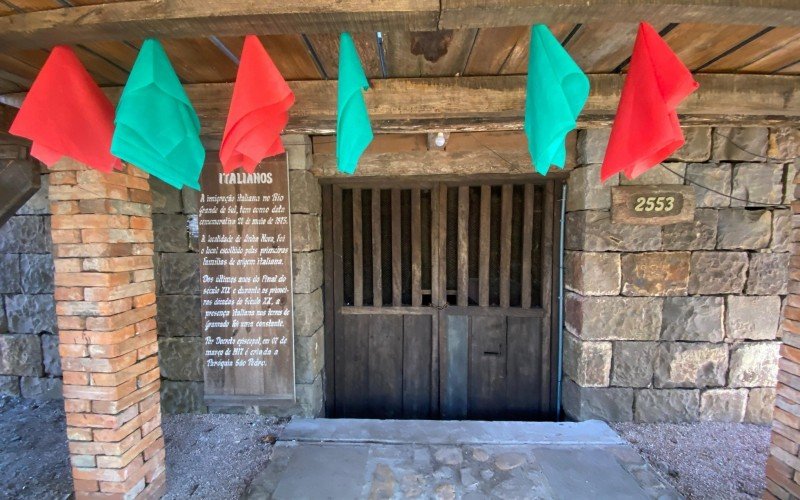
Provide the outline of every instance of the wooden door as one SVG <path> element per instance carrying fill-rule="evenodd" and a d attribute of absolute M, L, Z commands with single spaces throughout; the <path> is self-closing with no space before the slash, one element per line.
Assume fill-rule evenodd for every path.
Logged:
<path fill-rule="evenodd" d="M 324 205 L 327 409 L 329 416 L 383 418 L 517 419 L 549 418 L 551 410 L 551 324 L 552 316 L 554 182 L 544 183 L 528 178 L 504 178 L 495 180 L 469 181 L 418 181 L 404 185 L 395 180 L 326 185 L 323 192 Z"/>

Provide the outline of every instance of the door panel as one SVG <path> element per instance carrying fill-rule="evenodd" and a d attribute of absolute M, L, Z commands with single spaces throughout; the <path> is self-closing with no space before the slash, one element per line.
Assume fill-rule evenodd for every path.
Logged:
<path fill-rule="evenodd" d="M 325 254 L 326 300 L 334 303 L 326 309 L 326 332 L 331 332 L 326 371 L 332 382 L 327 385 L 329 416 L 387 418 L 505 419 L 548 418 L 552 387 L 551 338 L 553 258 L 557 249 L 553 239 L 554 183 L 525 178 L 477 182 L 468 180 L 453 182 L 419 181 L 403 186 L 394 178 L 382 187 L 380 182 L 326 185 L 323 189 Z"/>

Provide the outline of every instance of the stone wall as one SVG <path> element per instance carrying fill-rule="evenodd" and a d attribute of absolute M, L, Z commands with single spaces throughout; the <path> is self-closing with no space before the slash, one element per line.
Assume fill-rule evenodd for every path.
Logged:
<path fill-rule="evenodd" d="M 61 397 L 61 372 L 55 311 L 50 229 L 50 207 L 47 195 L 49 172 L 44 171 L 41 180 L 41 189 L 0 228 L 0 395 L 10 395 L 38 399 L 52 399 Z M 0 146 L 0 156 L 6 158 L 24 158 L 27 154 L 24 147 L 9 144 Z"/>
<path fill-rule="evenodd" d="M 622 225 L 610 221 L 611 185 L 690 183 L 659 166 L 632 181 L 615 176 L 604 185 L 599 184 L 599 171 L 608 137 L 608 129 L 591 129 L 579 133 L 578 166 L 569 177 L 565 268 L 566 296 L 563 402 L 566 413 L 573 418 L 647 422 L 702 420 L 771 423 L 777 368 L 779 319 L 787 291 L 790 244 L 791 212 L 787 207 L 768 207 L 737 201 L 695 186 L 697 206 L 694 222 L 662 226 Z M 785 179 L 794 177 L 795 165 L 784 159 L 796 157 L 800 135 L 796 130 L 685 128 L 687 143 L 668 163 L 671 169 L 703 185 L 730 196 L 768 204 L 788 204 L 795 198 Z M 785 161 L 765 161 L 765 155 Z"/>

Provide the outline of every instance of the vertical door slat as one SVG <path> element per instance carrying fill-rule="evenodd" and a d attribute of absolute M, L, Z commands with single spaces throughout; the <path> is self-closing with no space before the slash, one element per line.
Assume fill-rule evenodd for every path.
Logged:
<path fill-rule="evenodd" d="M 353 256 L 354 306 L 363 306 L 363 263 L 362 240 L 362 213 L 361 190 L 357 188 L 352 190 L 353 235 Z"/>
<path fill-rule="evenodd" d="M 402 306 L 402 262 L 401 253 L 402 249 L 401 232 L 401 191 L 398 189 L 392 189 L 391 194 L 391 212 L 392 270 L 392 298 L 393 306 Z"/>
<path fill-rule="evenodd" d="M 420 189 L 413 189 L 411 193 L 411 245 L 412 263 L 411 274 L 412 296 L 412 306 L 422 306 L 422 295 L 421 276 L 422 272 L 421 253 L 421 199 Z"/>
<path fill-rule="evenodd" d="M 439 281 L 438 279 L 439 294 L 437 298 L 437 307 L 443 307 L 447 302 L 447 268 L 446 264 L 447 246 L 447 223 L 448 201 L 448 189 L 446 185 L 442 184 L 439 189 L 438 210 L 439 221 L 438 228 L 439 232 L 438 236 L 439 256 L 440 262 L 437 263 L 439 270 Z"/>
<path fill-rule="evenodd" d="M 489 281 L 490 273 L 490 249 L 491 201 L 491 186 L 487 185 L 481 185 L 480 208 L 479 263 L 479 305 L 483 307 L 489 306 L 489 299 L 490 285 Z"/>
<path fill-rule="evenodd" d="M 545 313 L 543 318 L 542 355 L 542 360 L 550 360 L 551 352 L 550 346 L 551 332 L 552 311 L 554 304 L 552 289 L 553 281 L 553 252 L 554 230 L 553 217 L 555 200 L 553 183 L 549 183 L 545 186 L 544 213 L 542 235 L 542 249 L 540 258 L 542 267 L 541 280 L 541 293 L 542 303 Z M 550 410 L 550 363 L 542 363 L 542 407 Z"/>
<path fill-rule="evenodd" d="M 373 288 L 373 306 L 378 307 L 382 307 L 382 263 L 381 246 L 382 242 L 381 233 L 381 189 L 372 189 L 371 201 L 372 245 L 372 262 L 373 270 L 372 274 Z"/>
<path fill-rule="evenodd" d="M 468 264 L 468 249 L 469 251 L 468 236 L 469 202 L 469 186 L 460 186 L 458 189 L 458 208 L 457 231 L 458 235 L 457 292 L 457 306 L 468 306 L 468 287 L 469 283 Z"/>
<path fill-rule="evenodd" d="M 532 268 L 531 264 L 532 258 L 533 224 L 534 188 L 533 184 L 524 184 L 524 198 L 523 217 L 522 236 L 521 295 L 521 308 L 530 308 L 532 304 Z"/>
<path fill-rule="evenodd" d="M 500 307 L 509 307 L 510 303 L 510 275 L 511 259 L 512 205 L 513 185 L 509 184 L 503 184 L 501 194 L 501 220 L 500 249 Z"/>

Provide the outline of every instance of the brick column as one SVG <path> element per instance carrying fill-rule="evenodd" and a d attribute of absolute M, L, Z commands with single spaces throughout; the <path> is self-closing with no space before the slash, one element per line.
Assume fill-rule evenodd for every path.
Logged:
<path fill-rule="evenodd" d="M 146 174 L 128 165 L 123 172 L 104 174 L 72 161 L 63 160 L 50 171 L 50 189 L 56 308 L 63 375 L 63 389 L 70 454 L 76 498 L 159 498 L 163 492 L 165 481 L 165 459 L 164 440 L 160 425 L 160 380 L 155 318 L 156 314 L 150 189 Z"/>
<path fill-rule="evenodd" d="M 777 392 L 773 417 L 770 453 L 766 466 L 767 486 L 763 499 L 787 499 L 800 498 L 800 430 L 800 201 L 793 201 L 792 206 L 792 226 L 789 294 L 782 312 L 782 342 L 780 353 Z M 796 175 L 794 179 L 796 198 L 800 193 L 800 175 Z M 800 167 L 800 162 L 796 161 L 795 165 Z"/>

